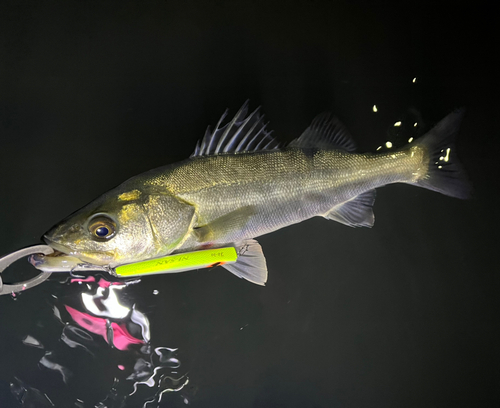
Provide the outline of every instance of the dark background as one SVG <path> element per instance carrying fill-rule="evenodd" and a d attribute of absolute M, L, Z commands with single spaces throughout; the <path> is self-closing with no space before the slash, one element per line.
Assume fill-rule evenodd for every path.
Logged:
<path fill-rule="evenodd" d="M 161 290 L 150 317 L 153 342 L 179 347 L 193 387 L 190 403 L 196 407 L 499 407 L 498 251 L 498 153 L 499 81 L 497 12 L 485 2 L 437 4 L 415 2 L 312 1 L 255 1 L 133 1 L 111 2 L 67 1 L 0 2 L 0 252 L 5 253 L 38 242 L 42 233 L 66 215 L 127 178 L 151 168 L 187 158 L 208 124 L 214 125 L 227 107 L 234 113 L 248 97 L 253 108 L 261 104 L 276 137 L 286 141 L 298 136 L 317 113 L 330 109 L 347 125 L 362 151 L 373 150 L 387 140 L 388 129 L 412 108 L 418 109 L 427 128 L 457 107 L 467 107 L 458 142 L 459 154 L 476 190 L 473 198 L 465 202 L 402 184 L 379 189 L 375 205 L 376 223 L 373 229 L 353 229 L 318 218 L 260 238 L 271 275 L 264 289 L 235 278 L 222 269 L 143 279 L 143 287 Z M 0 298 L 0 407 L 17 407 L 7 386 L 14 376 L 26 378 L 39 372 L 38 356 L 26 352 L 19 340 L 38 323 L 51 319 L 50 294 L 60 283 L 51 281 L 13 300 L 9 295 Z M 88 402 L 99 400 L 110 386 L 113 378 L 104 371 L 88 370 L 83 388 Z M 49 385 L 42 391 L 65 407 L 78 396 L 69 389 Z"/>

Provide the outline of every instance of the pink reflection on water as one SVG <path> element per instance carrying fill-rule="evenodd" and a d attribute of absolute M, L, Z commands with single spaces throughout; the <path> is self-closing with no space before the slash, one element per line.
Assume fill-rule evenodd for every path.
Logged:
<path fill-rule="evenodd" d="M 179 372 L 180 362 L 177 357 L 177 348 L 155 347 L 151 344 L 150 324 L 146 314 L 137 309 L 133 290 L 127 290 L 128 286 L 137 284 L 141 280 L 112 282 L 98 276 L 73 276 L 70 280 L 80 299 L 74 297 L 74 293 L 67 296 L 54 296 L 60 306 L 54 305 L 54 311 L 57 321 L 64 324 L 60 342 L 55 349 L 49 349 L 39 361 L 39 365 L 45 369 L 60 373 L 62 384 L 68 385 L 73 384 L 81 371 L 81 366 L 76 358 L 80 354 L 73 349 L 84 350 L 86 358 L 95 359 L 96 364 L 106 364 L 108 355 L 113 363 L 114 382 L 109 392 L 97 406 L 93 402 L 91 406 L 156 407 L 163 406 L 165 398 L 181 399 L 179 404 L 188 404 L 187 396 L 190 391 L 184 387 L 190 382 L 188 376 Z M 20 401 L 27 395 L 38 393 L 36 397 L 29 396 L 30 400 L 49 406 L 43 393 L 27 384 L 17 381 L 12 391 Z M 26 336 L 23 342 L 27 346 L 45 348 L 35 337 Z M 75 362 L 67 358 L 66 352 L 75 356 Z M 77 400 L 76 406 L 83 406 L 84 400 Z M 107 344 L 100 342 L 99 337 L 103 338 Z M 112 347 L 116 350 L 109 354 Z M 68 313 L 63 313 L 61 308 Z"/>
<path fill-rule="evenodd" d="M 86 278 L 72 278 L 70 281 L 70 283 L 76 283 L 91 282 L 95 282 L 95 278 L 93 276 L 89 276 Z"/>
<path fill-rule="evenodd" d="M 113 330 L 113 342 L 116 348 L 120 350 L 126 350 L 130 345 L 135 344 L 144 344 L 145 342 L 132 336 L 127 329 L 123 324 L 119 325 L 112 321 L 111 326 Z"/>
<path fill-rule="evenodd" d="M 67 305 L 64 305 L 66 309 L 76 323 L 85 329 L 104 338 L 106 342 L 110 343 L 107 333 L 107 320 L 103 318 L 98 318 L 77 310 Z M 132 336 L 124 325 L 119 325 L 113 321 L 111 324 L 111 328 L 113 332 L 112 341 L 115 347 L 120 350 L 126 350 L 131 344 L 144 344 L 145 342 Z"/>
<path fill-rule="evenodd" d="M 112 282 L 108 281 L 105 279 L 100 278 L 97 283 L 99 287 L 106 288 L 107 288 L 114 285 L 119 286 L 124 286 L 124 284 L 119 282 Z"/>

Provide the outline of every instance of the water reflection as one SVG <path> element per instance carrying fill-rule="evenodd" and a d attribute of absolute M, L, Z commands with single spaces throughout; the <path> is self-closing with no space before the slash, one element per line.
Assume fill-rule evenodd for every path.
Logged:
<path fill-rule="evenodd" d="M 22 407 L 97 407 L 101 408 L 152 407 L 164 406 L 168 398 L 169 406 L 184 406 L 189 403 L 189 396 L 185 388 L 189 381 L 187 373 L 182 370 L 177 348 L 155 345 L 151 340 L 150 322 L 145 313 L 137 308 L 133 294 L 133 287 L 141 280 L 113 281 L 111 277 L 97 276 L 73 276 L 69 279 L 63 296 L 52 295 L 52 308 L 60 333 L 58 340 L 44 338 L 43 332 L 28 334 L 22 340 L 24 346 L 43 350 L 35 375 L 27 373 L 26 378 L 15 377 L 11 384 L 11 391 Z M 89 387 L 102 389 L 100 398 L 93 398 L 84 390 Z M 65 391 L 71 402 L 63 399 Z"/>

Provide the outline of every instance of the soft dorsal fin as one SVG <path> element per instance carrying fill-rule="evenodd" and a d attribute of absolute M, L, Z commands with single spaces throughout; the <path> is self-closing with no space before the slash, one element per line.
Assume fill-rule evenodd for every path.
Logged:
<path fill-rule="evenodd" d="M 356 147 L 355 143 L 344 125 L 334 116 L 330 113 L 324 113 L 319 115 L 314 119 L 309 127 L 304 131 L 300 137 L 292 141 L 288 147 L 309 148 L 329 149 L 336 148 L 351 152 L 355 151 Z"/>
<path fill-rule="evenodd" d="M 228 111 L 224 113 L 213 131 L 208 127 L 203 139 L 197 143 L 195 150 L 190 157 L 196 157 L 221 154 L 222 153 L 238 153 L 277 149 L 279 145 L 275 138 L 271 136 L 271 132 L 266 130 L 266 124 L 262 122 L 264 116 L 259 113 L 260 107 L 248 115 L 248 99 L 230 122 L 223 126 L 222 123 L 227 115 Z"/>
<path fill-rule="evenodd" d="M 325 218 L 333 220 L 352 227 L 372 227 L 374 223 L 373 205 L 376 197 L 376 190 L 369 190 L 344 203 L 340 206 L 334 207 L 331 211 L 324 215 Z"/>

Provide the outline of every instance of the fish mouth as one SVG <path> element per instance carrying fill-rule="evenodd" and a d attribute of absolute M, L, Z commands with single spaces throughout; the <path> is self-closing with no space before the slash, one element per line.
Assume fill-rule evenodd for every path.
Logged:
<path fill-rule="evenodd" d="M 54 250 L 54 252 L 48 255 L 40 254 L 34 254 L 29 257 L 28 261 L 36 268 L 45 272 L 66 271 L 72 266 L 82 262 L 69 248 L 54 241 L 45 235 L 42 238 L 44 242 Z"/>
<path fill-rule="evenodd" d="M 69 255 L 71 256 L 78 257 L 78 254 L 73 251 L 69 248 L 52 240 L 46 235 L 45 234 L 42 238 L 48 246 L 49 246 L 54 249 L 54 253 L 49 255 L 54 257 L 64 255 Z"/>
<path fill-rule="evenodd" d="M 73 250 L 69 247 L 59 243 L 50 238 L 46 234 L 42 238 L 46 243 L 49 246 L 54 249 L 54 253 L 44 257 L 52 257 L 52 258 L 64 256 L 73 260 L 74 263 L 77 258 L 81 262 L 99 267 L 107 266 L 111 263 L 107 260 L 101 262 L 97 259 L 91 256 L 87 256 L 88 254 L 92 254 L 92 252 L 87 253 L 83 252 L 84 253 Z"/>
<path fill-rule="evenodd" d="M 46 236 L 41 237 L 54 251 L 54 252 L 48 255 L 40 254 L 34 254 L 29 257 L 29 262 L 36 268 L 45 272 L 70 272 L 77 271 L 100 270 L 105 270 L 104 267 L 88 261 L 78 253 L 65 246 L 54 241 Z"/>
<path fill-rule="evenodd" d="M 54 249 L 53 253 L 47 255 L 43 254 L 35 254 L 31 255 L 28 259 L 31 264 L 36 268 L 39 269 L 43 267 L 47 262 L 47 259 L 51 259 L 51 260 L 62 257 L 69 257 L 67 254 L 60 251 Z"/>

